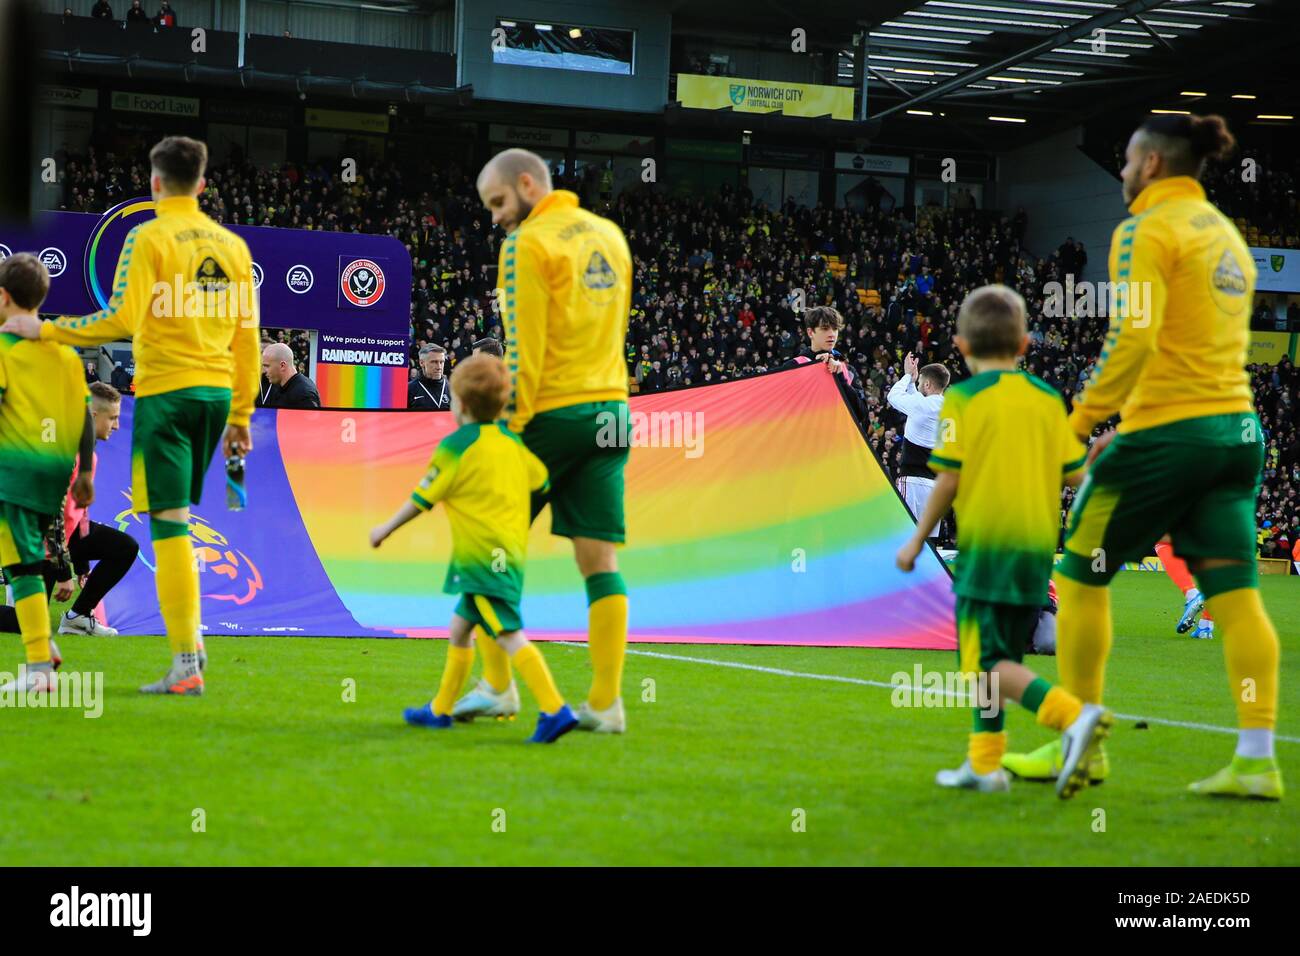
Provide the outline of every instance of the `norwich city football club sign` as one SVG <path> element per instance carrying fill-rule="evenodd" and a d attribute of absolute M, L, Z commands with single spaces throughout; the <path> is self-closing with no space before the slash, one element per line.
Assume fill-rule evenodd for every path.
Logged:
<path fill-rule="evenodd" d="M 684 107 L 710 110 L 725 109 L 749 113 L 781 113 L 788 116 L 811 117 L 830 117 L 837 120 L 853 120 L 854 92 L 852 88 L 796 83 L 781 83 L 748 79 L 678 74 L 677 97 Z"/>
<path fill-rule="evenodd" d="M 1256 291 L 1300 293 L 1300 251 L 1265 247 L 1251 247 L 1251 252 L 1257 273 Z"/>

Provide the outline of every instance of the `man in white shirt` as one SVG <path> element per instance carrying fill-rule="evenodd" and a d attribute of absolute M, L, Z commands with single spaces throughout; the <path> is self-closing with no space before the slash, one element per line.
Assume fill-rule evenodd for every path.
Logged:
<path fill-rule="evenodd" d="M 935 363 L 920 368 L 918 359 L 909 352 L 904 363 L 905 374 L 891 388 L 887 395 L 889 405 L 907 416 L 897 481 L 898 489 L 914 518 L 918 518 L 924 511 L 934 484 L 935 473 L 928 467 L 928 458 L 937 442 L 940 412 L 943 404 L 943 394 L 950 380 L 950 373 L 943 365 Z M 926 536 L 935 537 L 938 533 L 938 524 Z"/>

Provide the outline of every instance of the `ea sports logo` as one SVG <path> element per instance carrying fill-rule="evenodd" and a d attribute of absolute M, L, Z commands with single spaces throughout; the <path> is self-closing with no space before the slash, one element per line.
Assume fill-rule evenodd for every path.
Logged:
<path fill-rule="evenodd" d="M 46 267 L 51 278 L 61 275 L 67 266 L 67 259 L 65 254 L 59 249 L 55 247 L 47 247 L 39 253 L 39 258 Z"/>
<path fill-rule="evenodd" d="M 382 269 L 370 259 L 355 259 L 343 269 L 340 280 L 342 294 L 351 303 L 359 307 L 369 307 L 381 300 L 385 287 L 385 278 Z"/>
<path fill-rule="evenodd" d="M 309 291 L 314 283 L 314 276 L 310 268 L 304 265 L 298 264 L 291 267 L 286 274 L 286 284 L 292 293 L 303 294 Z"/>
<path fill-rule="evenodd" d="M 252 276 L 255 289 L 260 289 L 264 279 L 264 270 L 255 260 L 252 264 Z"/>

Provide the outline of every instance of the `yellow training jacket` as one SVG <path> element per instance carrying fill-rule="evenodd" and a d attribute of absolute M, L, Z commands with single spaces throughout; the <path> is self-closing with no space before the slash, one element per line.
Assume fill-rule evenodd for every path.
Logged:
<path fill-rule="evenodd" d="M 507 411 L 511 431 L 521 432 L 536 414 L 581 403 L 627 399 L 628 378 L 624 352 L 632 290 L 632 264 L 626 240 L 617 224 L 579 208 L 576 194 L 558 189 L 542 200 L 502 245 L 499 262 L 498 296 L 506 335 L 506 354 L 514 386 Z"/>
<path fill-rule="evenodd" d="M 1253 402 L 1246 365 L 1256 272 L 1250 250 L 1234 225 L 1207 201 L 1201 185 L 1192 177 L 1180 176 L 1157 180 L 1144 189 L 1129 208 L 1134 215 L 1119 225 L 1113 234 L 1109 271 L 1115 292 L 1109 331 L 1093 374 L 1075 403 L 1070 423 L 1076 434 L 1085 438 L 1095 425 L 1119 411 L 1121 432 L 1132 432 L 1190 418 L 1253 410 Z"/>
<path fill-rule="evenodd" d="M 71 345 L 91 345 L 132 338 L 136 364 L 135 395 L 142 397 L 199 386 L 232 388 L 229 423 L 248 425 L 261 375 L 258 312 L 250 252 L 244 240 L 200 211 L 195 197 L 166 197 L 156 204 L 156 218 L 134 227 L 127 236 L 117 264 L 112 295 L 107 308 L 83 317 L 64 317 L 42 324 L 41 338 Z"/>

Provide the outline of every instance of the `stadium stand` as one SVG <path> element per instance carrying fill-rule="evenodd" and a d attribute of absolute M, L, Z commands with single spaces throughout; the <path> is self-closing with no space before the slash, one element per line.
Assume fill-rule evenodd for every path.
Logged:
<path fill-rule="evenodd" d="M 931 208 L 892 211 L 786 207 L 769 210 L 746 190 L 724 188 L 716 198 L 674 197 L 648 190 L 625 192 L 600 210 L 623 226 L 634 256 L 635 288 L 627 342 L 629 378 L 638 393 L 735 380 L 777 368 L 800 348 L 802 332 L 794 305 L 833 305 L 847 321 L 838 348 L 863 377 L 868 399 L 867 441 L 893 477 L 900 451 L 902 419 L 883 400 L 909 350 L 918 350 L 923 362 L 943 362 L 959 380 L 967 373 L 951 342 L 959 303 L 969 291 L 990 281 L 1006 282 L 1027 297 L 1032 345 L 1025 367 L 1059 389 L 1069 402 L 1089 376 L 1106 328 L 1106 319 L 1051 315 L 1045 310 L 1044 287 L 1082 269 L 1082 250 L 1067 237 L 1053 254 L 1036 258 L 1021 246 L 1026 214 Z M 413 259 L 410 366 L 414 370 L 419 347 L 433 341 L 448 347 L 451 366 L 471 353 L 474 339 L 502 334 L 491 305 L 498 240 L 464 169 L 402 168 L 392 162 L 364 166 L 351 186 L 325 174 L 324 167 L 287 164 L 275 169 L 234 161 L 211 168 L 203 208 L 224 223 L 387 234 L 403 240 Z M 1283 553 L 1300 525 L 1300 446 L 1294 421 L 1297 369 L 1286 362 L 1253 368 L 1257 400 L 1270 445 L 1258 512 L 1261 554 Z M 62 209 L 99 213 L 124 197 L 148 192 L 145 150 L 126 158 L 93 147 L 85 155 L 60 157 Z M 310 366 L 307 333 L 268 326 L 266 339 L 290 343 L 301 373 Z M 1251 213 L 1255 194 L 1245 189 L 1237 201 L 1230 175 L 1214 178 L 1223 207 Z M 1294 204 L 1294 176 L 1280 169 L 1267 180 Z M 590 182 L 557 175 L 557 184 L 593 198 Z M 1074 493 L 1064 491 L 1062 521 Z"/>

